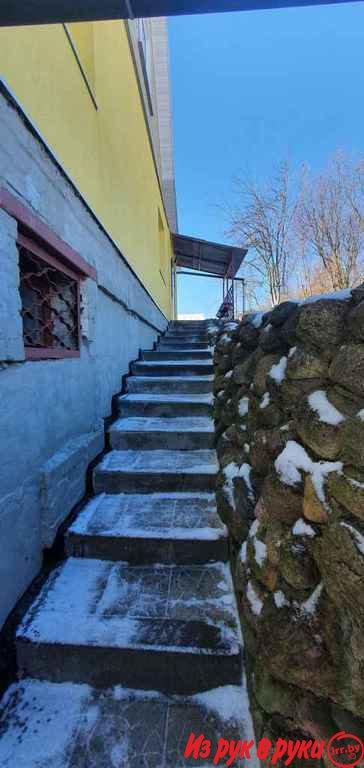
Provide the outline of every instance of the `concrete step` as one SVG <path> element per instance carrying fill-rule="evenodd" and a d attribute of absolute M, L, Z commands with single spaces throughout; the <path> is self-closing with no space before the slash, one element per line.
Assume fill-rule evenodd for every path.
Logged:
<path fill-rule="evenodd" d="M 126 494 L 110 495 L 102 494 L 92 499 L 84 508 L 68 531 L 66 537 L 66 548 L 68 556 L 104 559 L 111 561 L 124 561 L 134 565 L 157 563 L 172 564 L 199 564 L 214 561 L 226 561 L 228 556 L 228 543 L 227 530 L 217 513 L 215 495 L 211 493 L 155 493 L 153 494 Z"/>
<path fill-rule="evenodd" d="M 204 327 L 210 324 L 211 321 L 207 319 L 203 319 L 177 320 L 179 319 L 170 321 L 168 328 L 169 327 L 175 327 L 173 326 L 182 327 Z"/>
<path fill-rule="evenodd" d="M 96 493 L 118 493 L 122 492 L 135 493 L 168 492 L 166 491 L 179 492 L 206 491 L 215 489 L 218 466 L 215 450 L 177 451 L 158 450 L 150 451 L 115 451 L 108 452 L 94 470 L 94 489 Z"/>
<path fill-rule="evenodd" d="M 163 349 L 141 351 L 141 360 L 154 361 L 169 360 L 173 361 L 182 360 L 208 360 L 212 361 L 212 352 L 208 349 L 184 349 L 182 350 L 173 348 L 169 349 Z"/>
<path fill-rule="evenodd" d="M 158 449 L 173 450 L 192 450 L 214 448 L 214 423 L 212 419 L 207 417 L 189 417 L 153 418 L 138 417 L 122 418 L 113 423 L 109 431 L 111 449 L 154 450 Z"/>
<path fill-rule="evenodd" d="M 158 417 L 173 418 L 181 416 L 208 416 L 212 413 L 213 397 L 211 393 L 201 394 L 146 394 L 129 394 L 120 396 L 117 400 L 119 416 L 131 416 Z"/>
<path fill-rule="evenodd" d="M 240 682 L 242 656 L 240 627 L 229 565 L 221 563 L 198 566 L 159 566 L 131 567 L 125 564 L 92 559 L 70 558 L 53 572 L 17 632 L 17 655 L 20 674 L 53 682 L 69 681 L 104 687 L 119 685 L 182 694 L 190 694 L 211 688 Z"/>
<path fill-rule="evenodd" d="M 166 348 L 167 349 L 181 349 L 179 350 L 188 349 L 211 349 L 209 342 L 190 342 L 190 341 L 178 338 L 170 339 L 165 337 L 161 337 L 155 348 L 162 350 Z"/>
<path fill-rule="evenodd" d="M 133 375 L 152 376 L 177 376 L 210 375 L 213 373 L 213 363 L 206 360 L 193 360 L 185 361 L 162 361 L 158 362 L 150 361 L 138 361 L 131 364 L 131 372 Z"/>
<path fill-rule="evenodd" d="M 240 740 L 255 740 L 249 710 L 249 703 L 245 684 L 221 687 L 195 696 L 167 696 L 149 691 L 127 689 L 122 687 L 99 689 L 76 683 L 51 683 L 27 678 L 11 686 L 4 700 L 0 725 L 0 763 L 3 768 L 93 768 L 184 768 L 193 765 L 202 765 L 206 768 L 213 762 L 182 757 L 192 729 L 212 743 L 212 757 L 220 738 L 236 743 Z M 247 768 L 246 758 L 235 758 L 233 768 Z M 254 758 L 249 761 L 249 768 L 257 768 L 258 762 Z"/>
<path fill-rule="evenodd" d="M 204 330 L 210 327 L 211 324 L 205 321 L 178 321 L 175 320 L 170 322 L 168 326 L 168 330 L 173 329 L 202 329 Z"/>
<path fill-rule="evenodd" d="M 187 331 L 176 330 L 166 331 L 163 338 L 167 339 L 171 339 L 200 342 L 208 342 L 209 340 L 208 334 L 204 332 L 203 333 L 194 331 L 193 330 Z"/>
<path fill-rule="evenodd" d="M 177 377 L 169 376 L 163 377 L 141 376 L 129 376 L 127 382 L 127 388 L 129 393 L 144 393 L 191 394 L 196 394 L 211 393 L 213 388 L 213 376 L 193 376 L 189 377 L 185 376 Z"/>

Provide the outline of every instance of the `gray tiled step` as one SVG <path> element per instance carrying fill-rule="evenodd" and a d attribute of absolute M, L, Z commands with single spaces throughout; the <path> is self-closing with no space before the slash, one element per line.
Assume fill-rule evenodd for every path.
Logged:
<path fill-rule="evenodd" d="M 160 394 L 164 393 L 171 394 L 196 394 L 211 393 L 213 388 L 213 376 L 182 376 L 178 377 L 168 376 L 163 377 L 141 376 L 129 376 L 127 382 L 128 393 L 149 393 Z"/>
<path fill-rule="evenodd" d="M 119 397 L 117 401 L 119 414 L 121 416 L 129 416 L 133 415 L 137 416 L 174 418 L 180 416 L 207 416 L 211 414 L 213 399 L 211 393 L 201 394 L 146 394 L 129 394 Z"/>
<path fill-rule="evenodd" d="M 190 564 L 205 563 L 211 561 L 226 561 L 228 556 L 228 545 L 227 530 L 217 514 L 215 495 L 211 493 L 180 493 L 156 494 L 127 494 L 111 495 L 101 494 L 90 501 L 81 512 L 67 533 L 66 546 L 68 555 L 127 562 L 134 565 L 140 565 L 149 563 Z"/>
<path fill-rule="evenodd" d="M 144 360 L 173 360 L 212 360 L 212 355 L 210 349 L 187 349 L 181 350 L 172 348 L 172 349 L 153 350 L 143 351 L 141 353 L 141 358 Z"/>
<path fill-rule="evenodd" d="M 152 417 L 148 418 L 142 417 L 136 417 L 122 418 L 113 423 L 109 430 L 110 444 L 111 448 L 118 449 L 152 450 L 160 449 L 171 450 L 192 450 L 214 448 L 214 423 L 212 419 L 207 417 L 199 417 L 183 417 L 168 418 Z"/>
<path fill-rule="evenodd" d="M 18 664 L 21 674 L 55 682 L 70 681 L 105 687 L 118 684 L 173 693 L 188 694 L 227 684 L 238 684 L 241 676 L 241 637 L 232 581 L 229 566 L 221 563 L 198 566 L 160 566 L 130 567 L 124 564 L 92 559 L 70 558 L 53 572 L 17 632 L 17 648 Z"/>
<path fill-rule="evenodd" d="M 169 327 L 205 327 L 211 324 L 211 321 L 208 319 L 203 319 L 177 320 L 179 319 L 170 321 L 168 328 Z"/>
<path fill-rule="evenodd" d="M 4 699 L 0 716 L 0 765 L 5 768 L 96 768 L 185 768 L 192 765 L 210 767 L 213 763 L 205 759 L 199 760 L 183 759 L 183 753 L 191 732 L 204 735 L 213 744 L 212 755 L 220 738 L 230 740 L 254 740 L 254 736 L 245 684 L 221 687 L 195 696 L 166 696 L 161 694 L 118 687 L 106 689 L 92 688 L 84 684 L 68 683 L 59 684 L 27 678 L 11 686 Z M 233 768 L 246 768 L 246 761 L 236 759 Z M 250 759 L 249 768 L 257 768 L 258 763 Z"/>
<path fill-rule="evenodd" d="M 185 332 L 186 331 L 171 330 L 173 331 L 167 331 L 164 335 L 165 339 L 173 340 L 174 339 L 179 340 L 199 342 L 208 342 L 209 338 L 207 333 L 202 333 L 193 331 L 193 330 Z"/>
<path fill-rule="evenodd" d="M 215 489 L 218 466 L 216 452 L 212 450 L 182 451 L 168 451 L 164 450 L 146 451 L 129 451 L 112 451 L 105 455 L 94 471 L 94 488 L 96 493 L 107 492 L 105 493 L 136 492 L 143 493 L 157 491 L 207 491 Z"/>
<path fill-rule="evenodd" d="M 133 375 L 152 376 L 174 376 L 210 375 L 213 373 L 213 363 L 206 360 L 187 360 L 182 361 L 138 361 L 131 364 L 131 371 Z"/>
<path fill-rule="evenodd" d="M 161 350 L 170 348 L 179 349 L 209 349 L 210 347 L 209 342 L 194 342 L 183 339 L 180 340 L 179 338 L 169 339 L 162 336 L 157 344 L 157 349 Z"/>
<path fill-rule="evenodd" d="M 179 332 L 183 333 L 192 331 L 196 333 L 207 333 L 210 327 L 208 324 L 204 323 L 173 323 L 173 322 L 168 325 L 167 332 Z"/>

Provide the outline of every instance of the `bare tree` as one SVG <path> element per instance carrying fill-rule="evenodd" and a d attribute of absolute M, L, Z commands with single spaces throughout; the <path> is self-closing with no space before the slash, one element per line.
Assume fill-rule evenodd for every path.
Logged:
<path fill-rule="evenodd" d="M 269 294 L 273 306 L 280 302 L 283 294 L 287 289 L 289 264 L 291 248 L 292 222 L 296 203 L 292 202 L 290 173 L 287 162 L 281 162 L 273 178 L 266 186 L 259 186 L 254 182 L 240 178 L 235 182 L 238 205 L 234 208 L 228 208 L 226 212 L 230 226 L 227 234 L 238 244 L 249 248 L 248 258 L 245 263 L 259 279 L 260 287 L 264 287 Z"/>
<path fill-rule="evenodd" d="M 354 163 L 341 153 L 337 153 L 329 162 L 325 171 L 314 178 L 306 169 L 303 179 L 299 202 L 296 209 L 295 221 L 297 236 L 304 254 L 304 258 L 310 265 L 310 279 L 315 274 L 315 281 L 325 285 L 326 289 L 337 290 L 350 287 L 363 280 L 364 222 L 364 180 L 363 163 Z"/>

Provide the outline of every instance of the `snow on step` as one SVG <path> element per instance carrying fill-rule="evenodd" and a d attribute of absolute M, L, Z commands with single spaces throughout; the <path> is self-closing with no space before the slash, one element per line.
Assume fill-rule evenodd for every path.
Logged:
<path fill-rule="evenodd" d="M 187 349 L 192 348 L 194 349 L 199 348 L 204 350 L 209 348 L 211 344 L 207 341 L 192 341 L 188 338 L 187 340 L 182 337 L 174 337 L 173 339 L 169 338 L 161 337 L 157 343 L 156 348 L 162 350 L 166 348 Z"/>
<path fill-rule="evenodd" d="M 212 369 L 212 361 L 203 359 L 198 359 L 190 358 L 192 359 L 174 360 L 167 360 L 163 361 L 163 365 L 168 366 L 174 367 L 186 366 L 190 365 L 193 367 L 199 366 L 203 369 Z M 154 360 L 142 360 L 144 361 L 139 361 L 134 365 L 140 365 L 147 366 L 151 367 L 155 365 Z"/>
<path fill-rule="evenodd" d="M 95 492 L 117 493 L 122 491 L 133 492 L 174 491 L 190 491 L 194 490 L 203 491 L 214 490 L 218 468 L 217 456 L 215 450 L 173 451 L 164 450 L 142 451 L 136 451 L 132 450 L 122 451 L 115 450 L 107 453 L 94 471 L 94 484 Z"/>
<path fill-rule="evenodd" d="M 186 417 L 171 418 L 146 417 L 122 418 L 116 421 L 109 430 L 111 447 L 115 449 L 128 449 L 153 450 L 157 449 L 182 450 L 205 449 L 212 448 L 214 444 L 214 424 L 211 418 L 203 417 Z"/>
<path fill-rule="evenodd" d="M 129 415 L 135 415 L 169 417 L 177 417 L 182 415 L 189 416 L 208 416 L 211 412 L 213 401 L 212 393 L 198 394 L 178 394 L 176 393 L 170 394 L 146 393 L 144 394 L 127 394 L 118 398 L 117 402 L 120 416 Z"/>
<path fill-rule="evenodd" d="M 131 370 L 133 374 L 156 375 L 185 375 L 189 376 L 195 374 L 206 374 L 211 375 L 213 372 L 213 363 L 207 360 L 166 360 L 162 361 L 137 361 L 131 365 Z"/>
<path fill-rule="evenodd" d="M 151 394 L 146 396 L 144 395 L 124 395 L 119 398 L 119 402 L 127 400 L 130 402 L 144 402 L 147 400 L 160 403 L 168 402 L 172 404 L 187 403 L 185 404 L 192 405 L 196 403 L 200 404 L 213 405 L 213 397 L 211 393 L 199 394 L 179 394 L 181 395 L 173 394 L 167 395 Z"/>
<path fill-rule="evenodd" d="M 162 376 L 158 377 L 146 376 L 129 376 L 127 384 L 128 392 L 133 393 L 163 393 L 190 394 L 212 392 L 213 380 L 213 376 Z"/>
<path fill-rule="evenodd" d="M 198 358 L 190 358 L 183 360 L 138 360 L 134 365 L 152 368 L 155 366 L 162 365 L 167 367 L 176 368 L 186 368 L 190 367 L 195 368 L 199 367 L 202 370 L 206 369 L 206 372 L 210 373 L 212 369 L 212 360 L 205 360 Z"/>
<path fill-rule="evenodd" d="M 126 564 L 90 559 L 70 558 L 54 571 L 26 616 L 17 633 L 18 665 L 23 674 L 55 682 L 70 681 L 102 686 L 119 684 L 178 693 L 193 693 L 217 685 L 238 683 L 241 675 L 241 638 L 237 611 L 229 565 L 221 563 L 199 566 L 158 566 L 130 567 Z"/>
<path fill-rule="evenodd" d="M 108 495 L 102 494 L 91 500 L 79 515 L 67 534 L 67 551 L 69 555 L 78 555 L 113 560 L 126 560 L 132 564 L 155 563 L 201 563 L 215 560 L 226 561 L 228 556 L 228 541 L 227 530 L 217 514 L 215 495 L 210 493 L 170 494 L 157 493 L 148 495 L 130 494 Z"/>
<path fill-rule="evenodd" d="M 203 733 L 215 747 L 220 737 L 236 741 L 240 739 L 254 740 L 254 736 L 245 685 L 220 687 L 197 696 L 180 696 L 168 697 L 156 692 L 140 691 L 117 687 L 98 690 L 84 684 L 65 683 L 57 684 L 28 678 L 11 686 L 4 700 L 0 724 L 0 763 L 3 768 L 40 768 L 47 765 L 57 768 L 139 768 L 145 767 L 173 768 L 191 765 L 191 760 L 183 760 L 183 752 L 193 725 L 195 733 Z M 234 766 L 242 768 L 243 762 L 234 762 Z M 257 763 L 250 760 L 249 765 L 256 768 Z M 209 762 L 204 760 L 203 765 L 209 768 Z"/>
<path fill-rule="evenodd" d="M 141 352 L 141 357 L 143 361 L 170 361 L 177 360 L 186 361 L 193 359 L 211 361 L 212 357 L 211 351 L 208 349 L 186 349 L 182 350 L 178 349 L 167 349 L 163 348 L 161 349 Z"/>

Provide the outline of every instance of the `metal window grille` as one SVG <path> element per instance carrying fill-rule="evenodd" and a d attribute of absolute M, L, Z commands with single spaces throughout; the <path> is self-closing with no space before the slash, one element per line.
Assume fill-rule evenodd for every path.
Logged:
<path fill-rule="evenodd" d="M 29 357 L 35 358 L 79 356 L 79 308 L 80 304 L 79 279 L 70 270 L 59 263 L 55 257 L 47 253 L 35 243 L 27 238 L 20 236 L 18 240 L 20 281 L 20 292 L 22 305 L 23 331 L 24 344 Z"/>

